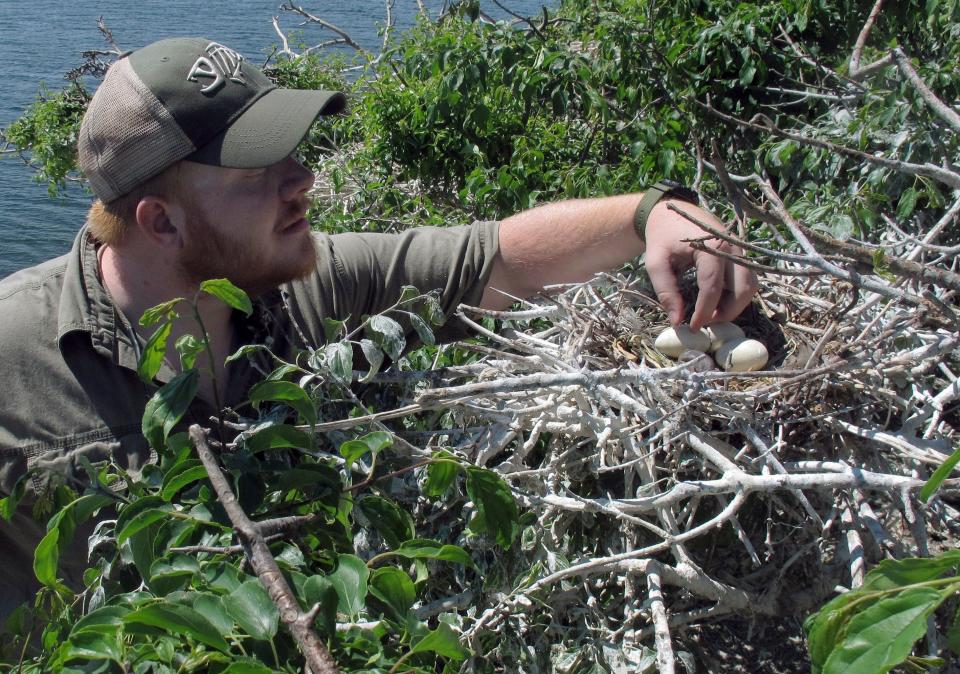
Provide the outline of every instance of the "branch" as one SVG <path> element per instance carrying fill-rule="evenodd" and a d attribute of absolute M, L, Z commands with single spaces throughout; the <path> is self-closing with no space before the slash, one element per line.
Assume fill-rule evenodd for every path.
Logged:
<path fill-rule="evenodd" d="M 208 474 L 209 479 L 239 538 L 247 559 L 279 611 L 281 621 L 285 624 L 306 658 L 306 662 L 314 674 L 339 674 L 339 669 L 320 638 L 314 630 L 310 614 L 302 612 L 298 602 L 270 551 L 262 535 L 240 506 L 214 455 L 207 442 L 207 431 L 195 424 L 189 428 L 189 435 Z"/>
<path fill-rule="evenodd" d="M 849 73 L 852 78 L 856 78 L 860 72 L 860 61 L 864 47 L 881 9 L 884 0 L 876 0 L 876 1 L 864 24 L 859 34 L 850 58 L 849 67 Z"/>
<path fill-rule="evenodd" d="M 934 112 L 957 132 L 960 132 L 960 116 L 937 97 L 920 77 L 902 50 L 898 47 L 891 51 L 892 57 L 898 67 L 923 100 L 932 108 Z"/>
<path fill-rule="evenodd" d="M 886 167 L 906 174 L 928 177 L 955 189 L 960 189 L 960 174 L 929 163 L 921 165 L 877 156 L 821 140 L 784 131 L 763 115 L 756 115 L 753 119 L 760 119 L 763 124 L 743 120 L 721 112 L 709 104 L 695 99 L 696 103 L 718 118 L 745 128 L 765 133 L 770 133 L 778 137 L 792 140 L 801 144 L 817 147 L 860 160 Z"/>
<path fill-rule="evenodd" d="M 299 14 L 305 18 L 307 23 L 314 23 L 334 32 L 341 36 L 343 43 L 353 48 L 357 51 L 363 54 L 369 53 L 354 40 L 350 35 L 340 28 L 333 24 L 317 17 L 303 9 L 302 7 L 294 5 L 292 2 L 284 3 L 280 8 L 282 10 Z"/>

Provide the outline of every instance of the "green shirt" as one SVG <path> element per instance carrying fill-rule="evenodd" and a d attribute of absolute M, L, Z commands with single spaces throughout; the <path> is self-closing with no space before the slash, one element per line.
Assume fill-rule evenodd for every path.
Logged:
<path fill-rule="evenodd" d="M 145 385 L 137 376 L 138 357 L 143 344 L 126 317 L 117 309 L 99 278 L 95 245 L 84 226 L 68 254 L 0 280 L 0 380 L 4 388 L 0 411 L 0 490 L 7 494 L 29 467 L 42 469 L 30 478 L 26 503 L 58 481 L 79 484 L 85 474 L 77 458 L 82 455 L 95 462 L 110 458 L 135 473 L 153 458 L 140 429 L 144 406 L 156 387 Z M 289 358 L 294 350 L 324 343 L 323 317 L 345 320 L 354 327 L 364 314 L 376 314 L 396 303 L 403 285 L 412 285 L 422 292 L 439 289 L 441 306 L 448 317 L 460 303 L 479 303 L 498 248 L 498 222 L 484 222 L 462 227 L 413 229 L 399 234 L 314 234 L 318 250 L 318 267 L 308 278 L 285 285 L 255 300 L 251 318 L 234 312 L 235 344 L 267 344 L 279 357 Z M 33 550 L 45 531 L 45 523 L 36 523 L 22 506 L 9 523 L 0 522 L 0 559 L 6 572 L 0 575 L 0 616 L 30 597 L 37 585 L 32 572 Z M 227 406 L 238 405 L 260 374 L 248 361 L 240 360 L 227 369 Z M 185 423 L 207 422 L 215 410 L 198 398 L 185 417 Z M 79 564 L 86 550 L 85 532 L 77 531 L 75 559 Z M 465 333 L 449 323 L 437 336 L 448 339 Z M 174 374 L 166 365 L 157 378 L 163 383 Z M 68 581 L 77 582 L 76 569 L 64 568 Z"/>

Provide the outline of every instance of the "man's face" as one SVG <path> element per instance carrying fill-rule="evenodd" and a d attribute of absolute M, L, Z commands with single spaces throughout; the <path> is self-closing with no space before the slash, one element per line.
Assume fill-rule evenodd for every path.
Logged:
<path fill-rule="evenodd" d="M 261 169 L 231 169 L 186 162 L 180 175 L 184 215 L 183 244 L 178 262 L 190 281 L 195 283 L 212 278 L 227 278 L 251 295 L 261 294 L 285 282 L 304 276 L 314 269 L 316 252 L 305 215 L 308 206 L 306 191 L 313 185 L 313 174 L 291 157 L 277 164 Z"/>

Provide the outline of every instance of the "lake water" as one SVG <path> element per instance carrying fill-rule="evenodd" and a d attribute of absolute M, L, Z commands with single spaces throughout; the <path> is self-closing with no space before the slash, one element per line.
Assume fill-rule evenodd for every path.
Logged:
<path fill-rule="evenodd" d="M 41 81 L 52 91 L 64 87 L 64 73 L 82 62 L 83 50 L 106 48 L 97 26 L 98 16 L 103 18 L 121 49 L 134 49 L 164 37 L 183 36 L 204 36 L 228 45 L 255 63 L 262 63 L 278 39 L 270 20 L 277 15 L 285 32 L 298 28 L 297 16 L 279 10 L 279 0 L 178 0 L 130 2 L 126 0 L 56 0 L 45 2 L 0 0 L 0 63 L 4 64 L 4 87 L 0 99 L 0 129 L 8 126 L 35 100 Z M 15 155 L 0 156 L 0 277 L 68 251 L 92 198 L 79 185 L 71 185 L 65 197 L 50 199 L 45 187 L 32 181 L 33 172 Z M 384 0 L 329 1 L 296 3 L 313 14 L 342 28 L 366 49 L 377 50 L 381 42 L 379 31 L 385 20 Z M 413 25 L 417 8 L 416 0 L 397 0 L 393 11 L 398 31 Z M 533 15 L 539 13 L 542 0 L 508 0 L 507 5 L 518 14 Z M 304 41 L 312 45 L 333 35 L 311 26 L 303 30 Z M 483 1 L 481 8 L 496 19 L 506 15 L 491 2 Z M 429 12 L 436 17 L 444 3 L 433 0 L 424 0 Z"/>

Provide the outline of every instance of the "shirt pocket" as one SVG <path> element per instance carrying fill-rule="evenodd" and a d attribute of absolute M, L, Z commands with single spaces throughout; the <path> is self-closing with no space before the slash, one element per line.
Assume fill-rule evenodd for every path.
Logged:
<path fill-rule="evenodd" d="M 105 427 L 45 442 L 40 442 L 19 448 L 0 449 L 0 485 L 6 493 L 10 493 L 16 482 L 27 470 L 31 471 L 27 492 L 35 497 L 46 494 L 50 489 L 60 484 L 66 484 L 75 489 L 82 489 L 89 481 L 80 457 L 84 457 L 92 463 L 96 463 L 111 460 L 133 476 L 138 476 L 144 466 L 156 460 L 156 453 L 151 450 L 146 439 L 142 434 L 140 424 L 111 428 Z"/>

